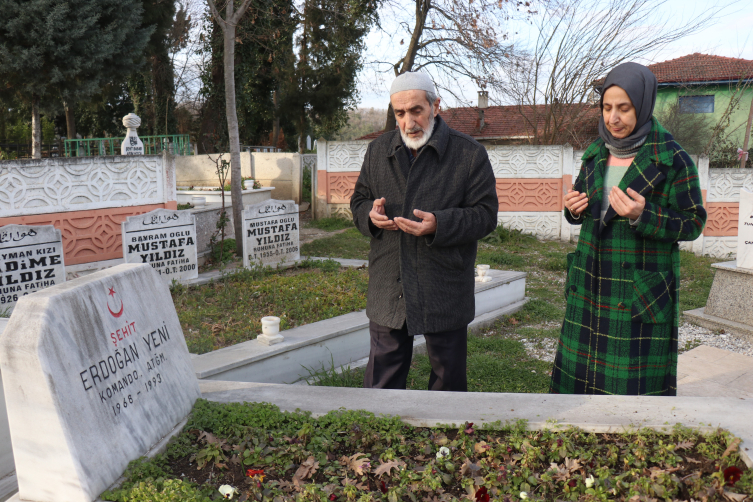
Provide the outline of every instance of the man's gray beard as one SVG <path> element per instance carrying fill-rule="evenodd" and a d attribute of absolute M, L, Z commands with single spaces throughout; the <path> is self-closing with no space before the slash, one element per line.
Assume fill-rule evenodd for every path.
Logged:
<path fill-rule="evenodd" d="M 402 139 L 406 146 L 412 150 L 418 150 L 427 143 L 432 134 L 435 122 L 435 118 L 433 112 L 433 108 L 432 108 L 430 120 L 427 129 L 423 131 L 424 133 L 420 138 L 416 139 L 411 138 L 400 128 L 400 132 Z"/>

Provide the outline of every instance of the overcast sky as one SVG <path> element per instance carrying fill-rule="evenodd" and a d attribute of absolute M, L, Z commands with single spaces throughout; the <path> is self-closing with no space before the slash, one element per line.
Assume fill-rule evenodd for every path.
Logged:
<path fill-rule="evenodd" d="M 739 57 L 753 60 L 753 12 L 746 4 L 748 0 L 732 3 L 714 24 L 667 47 L 649 56 L 649 61 L 637 61 L 648 64 L 681 57 L 695 52 L 730 57 Z M 388 90 L 394 74 L 392 72 L 380 73 L 375 71 L 375 66 L 367 64 L 361 75 L 359 87 L 360 95 L 359 108 L 386 108 L 388 101 Z M 675 19 L 687 19 L 731 1 L 720 0 L 668 0 L 656 16 L 669 15 Z M 400 58 L 400 46 L 394 41 L 401 36 L 391 37 L 374 29 L 368 36 L 365 61 L 385 60 L 395 62 Z M 477 89 L 471 81 L 459 81 L 456 91 L 475 104 Z M 529 36 L 525 26 L 518 26 L 517 42 L 526 42 Z M 445 99 L 444 106 L 457 106 L 455 99 Z"/>

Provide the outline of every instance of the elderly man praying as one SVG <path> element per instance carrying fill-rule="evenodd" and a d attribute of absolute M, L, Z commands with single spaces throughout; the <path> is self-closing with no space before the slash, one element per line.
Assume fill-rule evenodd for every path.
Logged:
<path fill-rule="evenodd" d="M 467 326 L 474 317 L 474 268 L 478 240 L 495 229 L 498 206 L 494 175 L 485 148 L 469 136 L 449 128 L 439 115 L 439 99 L 432 81 L 427 74 L 408 72 L 397 77 L 391 86 L 390 97 L 399 128 L 382 135 L 369 145 L 351 202 L 354 223 L 363 234 L 371 238 L 367 306 L 371 343 L 364 384 L 368 388 L 405 389 L 412 356 L 413 336 L 424 334 L 432 370 L 428 385 L 430 390 L 466 391 Z"/>

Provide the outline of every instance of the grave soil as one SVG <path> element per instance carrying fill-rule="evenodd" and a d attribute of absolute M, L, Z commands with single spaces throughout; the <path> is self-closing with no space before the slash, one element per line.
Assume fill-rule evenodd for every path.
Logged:
<path fill-rule="evenodd" d="M 240 270 L 208 284 L 197 286 L 178 286 L 171 289 L 173 299 L 190 353 L 200 354 L 256 338 L 261 331 L 261 318 L 265 316 L 279 316 L 283 330 L 352 312 L 365 308 L 368 273 L 366 269 L 341 268 L 337 262 L 327 260 L 323 262 L 306 261 L 292 268 L 281 270 Z"/>
<path fill-rule="evenodd" d="M 180 500 L 209 500 L 217 497 L 219 487 L 226 484 L 238 489 L 238 500 L 340 500 L 436 501 L 465 499 L 478 501 L 611 500 L 635 502 L 657 500 L 749 500 L 753 493 L 753 475 L 736 453 L 739 440 L 721 429 L 706 435 L 677 426 L 668 436 L 648 429 L 617 434 L 586 433 L 578 429 L 527 431 L 524 423 L 479 429 L 468 423 L 452 428 L 411 427 L 394 417 L 376 417 L 372 413 L 338 410 L 315 420 L 305 413 L 283 413 L 270 404 L 243 403 L 221 404 L 199 400 L 184 432 L 172 441 L 165 455 L 132 463 L 126 473 L 126 481 L 119 490 L 103 494 L 103 500 L 119 501 L 138 500 L 133 493 L 153 484 L 156 494 L 168 479 L 176 479 L 194 495 Z"/>

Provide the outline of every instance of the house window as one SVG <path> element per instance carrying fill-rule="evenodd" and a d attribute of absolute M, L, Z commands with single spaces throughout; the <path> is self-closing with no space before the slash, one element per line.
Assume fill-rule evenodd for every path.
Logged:
<path fill-rule="evenodd" d="M 679 96 L 679 109 L 680 113 L 714 113 L 714 95 L 706 95 L 702 96 Z"/>

